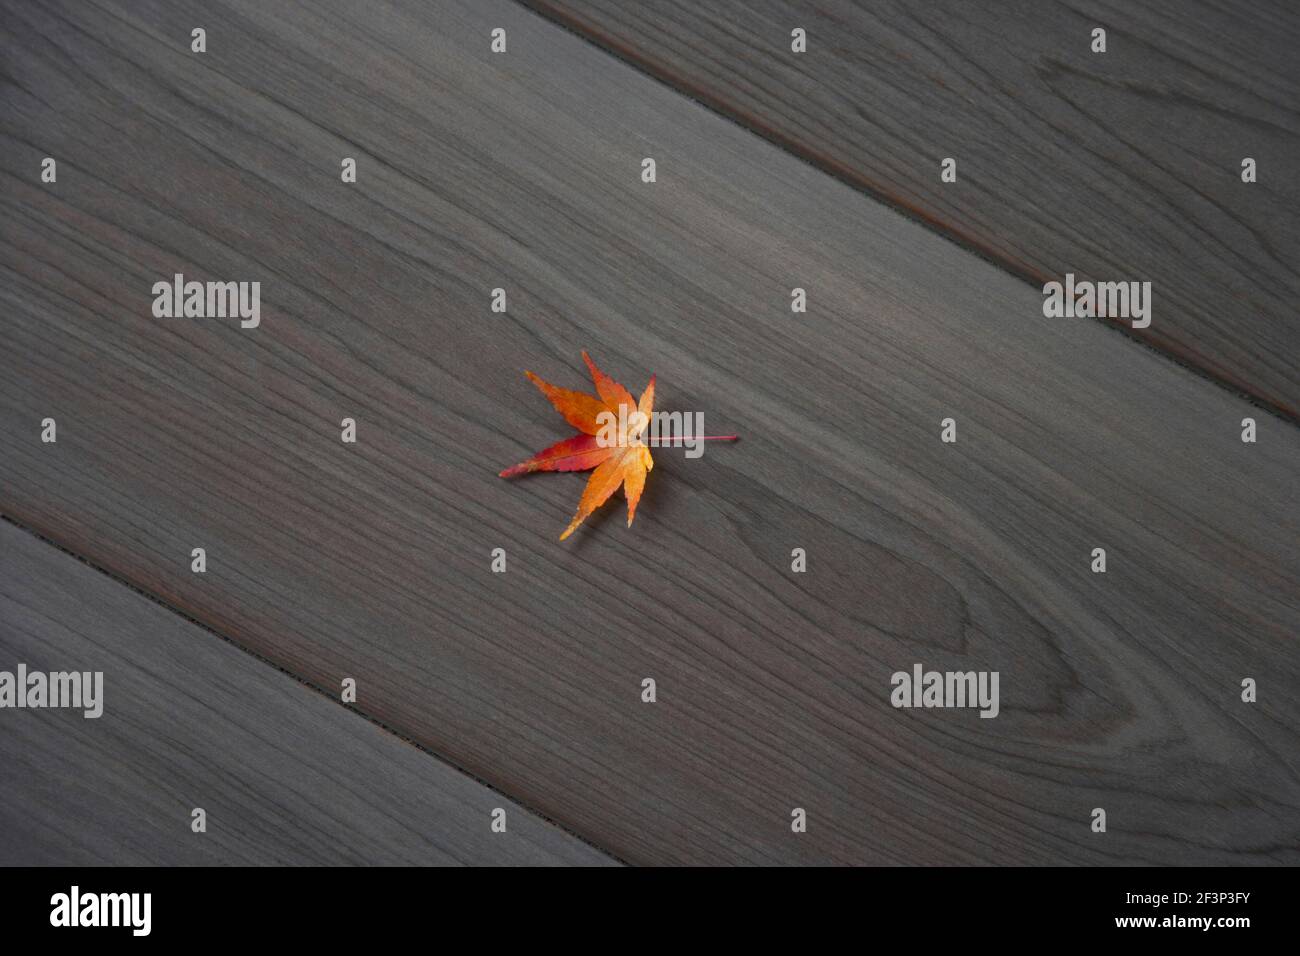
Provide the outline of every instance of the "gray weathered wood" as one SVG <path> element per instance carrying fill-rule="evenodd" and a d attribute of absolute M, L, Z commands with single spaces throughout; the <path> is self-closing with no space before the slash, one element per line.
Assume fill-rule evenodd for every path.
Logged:
<path fill-rule="evenodd" d="M 320 687 L 358 677 L 365 711 L 622 858 L 637 862 L 1227 863 L 1299 861 L 1298 686 L 1297 432 L 1267 417 L 1253 446 L 1238 440 L 1247 403 L 1090 320 L 1044 320 L 1037 291 L 524 10 L 506 3 L 179 3 L 4 5 L 0 223 L 1 507 L 26 523 Z M 612 504 L 563 546 L 556 542 L 583 485 L 573 474 L 500 481 L 496 471 L 568 432 L 520 371 L 579 388 L 582 348 L 633 389 L 658 372 L 660 409 L 703 410 L 709 431 L 744 435 L 695 461 L 661 450 L 632 530 Z M 913 665 L 1000 671 L 1002 715 L 892 709 L 889 675 Z M 195 278 L 263 281 L 263 324 L 151 317 L 151 284 L 178 271 Z M 38 183 L 41 155 L 61 156 L 58 184 Z M 188 52 L 190 27 L 207 27 L 209 53 Z M 358 157 L 358 183 L 339 182 L 340 157 Z M 808 289 L 809 313 L 790 313 L 791 287 Z M 341 417 L 358 419 L 357 445 L 339 442 Z M 1110 572 L 1090 574 L 1090 550 L 1107 548 Z M 509 53 L 488 52 L 494 26 L 508 29 Z M 1239 701 L 1244 676 L 1260 680 L 1258 704 Z M 940 419 L 957 418 L 959 442 L 940 443 Z M 492 288 L 508 289 L 508 314 L 489 312 Z M 791 808 L 808 809 L 808 833 L 790 833 Z M 57 445 L 38 440 L 45 416 L 59 420 Z M 639 181 L 643 156 L 658 159 L 658 183 Z M 808 573 L 790 573 L 793 547 L 808 549 Z M 1087 826 L 1095 806 L 1110 814 L 1104 837 Z M 507 549 L 508 573 L 490 573 L 492 548 Z M 207 574 L 189 571 L 194 546 L 207 548 Z M 657 679 L 659 702 L 640 702 L 642 678 Z"/>
<path fill-rule="evenodd" d="M 31 671 L 102 671 L 103 713 L 95 719 L 69 709 L 0 709 L 0 865 L 432 864 L 601 865 L 611 859 L 425 753 L 9 522 L 0 521 L 0 669 L 13 674 L 19 661 Z M 207 812 L 207 832 L 191 832 L 191 811 L 198 806 Z M 506 832 L 493 835 L 489 825 L 494 808 L 506 810 Z"/>
<path fill-rule="evenodd" d="M 817 0 L 652 0 L 634 5 L 613 0 L 523 0 L 536 9 L 836 176 L 887 200 L 1039 285 L 1069 272 L 1099 280 L 1141 279 L 1153 282 L 1155 305 L 1152 327 L 1136 333 L 1143 340 L 1295 419 L 1300 408 L 1300 342 L 1296 333 L 1300 236 L 1300 6 L 1289 0 L 1266 0 L 1243 7 L 1206 0 L 1080 0 L 946 0 L 826 4 Z M 942 183 L 939 163 L 947 156 L 958 160 L 958 182 Z M 1258 161 L 1258 182 L 1242 184 L 1242 157 Z M 791 30 L 807 30 L 808 52 L 791 53 Z M 1090 51 L 1094 27 L 1107 29 L 1107 53 Z"/>

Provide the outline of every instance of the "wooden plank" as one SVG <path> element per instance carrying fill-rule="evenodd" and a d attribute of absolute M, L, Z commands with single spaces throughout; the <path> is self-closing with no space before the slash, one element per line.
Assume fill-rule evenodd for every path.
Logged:
<path fill-rule="evenodd" d="M 9 522 L 0 521 L 0 669 L 13 676 L 20 661 L 30 674 L 75 671 L 103 674 L 96 718 L 82 708 L 0 709 L 0 865 L 464 864 L 603 865 L 611 859 L 411 745 Z M 206 831 L 192 832 L 192 810 L 198 806 L 206 812 Z M 491 833 L 492 813 L 504 809 L 506 830 Z"/>
<path fill-rule="evenodd" d="M 1297 597 L 1296 430 L 1265 418 L 1256 445 L 1238 439 L 1248 404 L 1089 320 L 1044 320 L 1037 291 L 520 8 L 499 2 L 276 5 L 250 0 L 217 8 L 174 2 L 5 8 L 0 286 L 8 349 L 0 357 L 0 505 L 22 521 L 322 688 L 356 676 L 362 710 L 627 861 L 639 862 L 1223 863 L 1297 861 Z M 583 485 L 573 474 L 501 482 L 495 472 L 567 432 L 519 370 L 578 388 L 583 347 L 632 388 L 657 371 L 659 408 L 705 412 L 708 430 L 744 436 L 695 460 L 661 450 L 632 530 L 611 506 L 562 546 L 556 542 Z M 262 325 L 150 316 L 152 283 L 173 275 L 263 282 Z M 891 707 L 890 676 L 914 665 L 1001 673 L 1001 716 Z M 41 155 L 62 157 L 55 187 L 36 181 Z M 340 156 L 358 156 L 358 182 L 340 183 Z M 209 52 L 190 54 L 186 37 L 202 21 Z M 808 314 L 790 313 L 793 286 L 809 290 Z M 493 27 L 508 30 L 508 54 L 488 52 Z M 43 417 L 59 420 L 57 444 L 38 440 Z M 1092 548 L 1107 548 L 1110 571 L 1090 573 Z M 356 445 L 338 440 L 344 415 L 358 421 Z M 207 573 L 190 573 L 191 548 L 207 548 Z M 1109 833 L 1090 832 L 1092 808 L 1108 810 Z M 958 420 L 958 443 L 939 441 L 942 418 Z M 1242 678 L 1259 680 L 1258 703 L 1240 701 Z M 658 182 L 640 182 L 644 156 L 658 159 Z M 809 811 L 808 832 L 791 833 L 792 808 Z M 495 287 L 508 290 L 508 313 L 489 311 Z M 794 547 L 808 550 L 808 572 L 791 573 Z M 489 571 L 495 547 L 508 552 L 507 574 Z M 640 701 L 644 677 L 657 680 L 658 702 Z"/>
<path fill-rule="evenodd" d="M 1155 300 L 1151 327 L 1134 332 L 1141 340 L 1295 420 L 1300 406 L 1300 355 L 1295 328 L 1295 303 L 1300 297 L 1300 124 L 1295 92 L 1300 86 L 1300 6 L 1281 0 L 1251 4 L 1248 12 L 1210 0 L 1031 2 L 952 0 L 924 4 L 828 4 L 811 0 L 726 0 L 704 4 L 657 0 L 632 5 L 609 0 L 523 0 L 530 6 L 828 172 L 890 203 L 1039 286 L 1070 273 L 1093 280 L 1152 281 Z M 1241 182 L 1243 157 L 1257 160 L 1258 182 Z M 941 161 L 957 159 L 957 182 L 941 182 Z M 806 30 L 807 52 L 791 52 L 791 30 Z M 1091 52 L 1093 28 L 1107 30 L 1105 54 Z"/>

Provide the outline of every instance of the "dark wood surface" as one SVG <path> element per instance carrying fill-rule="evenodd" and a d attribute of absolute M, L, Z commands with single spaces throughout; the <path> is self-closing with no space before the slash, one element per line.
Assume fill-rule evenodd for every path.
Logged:
<path fill-rule="evenodd" d="M 519 7 L 501 2 L 285 5 L 248 3 L 4 4 L 0 237 L 0 302 L 8 347 L 0 354 L 0 508 L 315 686 L 358 678 L 360 710 L 629 862 L 1270 863 L 1300 861 L 1298 585 L 1295 428 L 1264 415 L 1257 445 L 1238 438 L 1250 404 L 1091 320 L 1044 320 L 1039 291 Z M 581 348 L 632 389 L 657 372 L 659 409 L 703 410 L 708 431 L 743 435 L 695 460 L 661 449 L 631 530 L 614 502 L 560 545 L 584 478 L 545 474 L 507 483 L 496 472 L 570 432 L 521 372 L 582 388 Z M 891 708 L 889 674 L 914 665 L 1001 672 L 1001 716 Z M 262 281 L 263 323 L 151 317 L 151 284 L 178 271 L 194 278 Z M 43 155 L 61 158 L 57 185 L 38 182 Z M 189 28 L 203 23 L 209 53 L 189 53 Z M 358 183 L 339 182 L 340 157 L 358 157 Z M 508 54 L 489 53 L 489 30 L 507 28 Z M 809 290 L 808 314 L 790 313 L 793 286 Z M 58 444 L 40 443 L 41 418 L 58 419 Z M 1259 680 L 1259 703 L 1240 702 L 1242 677 Z M 343 416 L 358 420 L 358 443 L 338 441 Z M 207 574 L 190 573 L 190 550 L 207 548 Z M 808 809 L 808 833 L 791 833 L 791 808 Z M 494 287 L 508 289 L 509 313 L 489 311 Z M 642 157 L 657 158 L 658 182 L 640 182 Z M 1108 833 L 1089 831 L 1094 806 L 1108 810 Z M 958 443 L 940 442 L 940 420 L 957 419 Z M 1088 571 L 1096 546 L 1110 556 L 1106 575 Z M 808 550 L 808 572 L 791 573 L 792 548 Z M 641 703 L 642 678 L 657 680 L 658 702 Z M 508 551 L 507 574 L 490 572 L 495 547 Z"/>
<path fill-rule="evenodd" d="M 1142 340 L 1290 417 L 1300 409 L 1300 367 L 1295 304 L 1300 297 L 1300 110 L 1300 12 L 1291 0 L 1267 0 L 1244 8 L 1211 0 L 1079 0 L 963 0 L 823 3 L 816 0 L 653 0 L 633 4 L 610 0 L 523 0 L 528 5 L 829 173 L 889 202 L 1038 285 L 1071 272 L 1097 280 L 1139 279 L 1153 282 L 1155 305 L 1151 327 L 1136 333 Z M 1244 156 L 1258 161 L 1258 182 L 1244 185 L 1240 176 Z M 940 181 L 943 158 L 957 158 L 957 183 Z M 807 30 L 807 53 L 791 53 L 793 28 Z M 1107 30 L 1107 53 L 1090 51 L 1094 27 Z"/>
<path fill-rule="evenodd" d="M 0 668 L 12 674 L 20 661 L 31 671 L 102 672 L 102 713 L 93 719 L 72 708 L 0 711 L 0 865 L 249 865 L 432 864 L 603 865 L 613 860 L 416 748 L 9 522 L 0 521 Z M 206 831 L 192 831 L 192 810 L 206 811 Z M 505 832 L 491 832 L 492 813 L 505 810 Z"/>

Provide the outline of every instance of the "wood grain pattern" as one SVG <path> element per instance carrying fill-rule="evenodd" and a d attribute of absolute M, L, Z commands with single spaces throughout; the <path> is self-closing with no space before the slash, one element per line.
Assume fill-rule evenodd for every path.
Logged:
<path fill-rule="evenodd" d="M 187 3 L 5 5 L 0 293 L 7 348 L 0 356 L 0 506 L 17 518 L 320 687 L 357 677 L 361 709 L 629 862 L 1267 863 L 1300 861 L 1297 606 L 1296 430 L 1266 418 L 1255 446 L 1238 440 L 1248 404 L 1094 322 L 1042 319 L 1039 292 L 524 10 L 502 2 L 284 5 L 245 0 L 212 6 Z M 520 373 L 525 367 L 560 385 L 580 387 L 582 347 L 633 388 L 658 372 L 658 408 L 704 411 L 709 429 L 744 437 L 695 461 L 661 451 L 631 531 L 612 506 L 558 545 L 583 483 L 577 475 L 499 481 L 495 472 L 568 430 Z M 151 318 L 151 283 L 180 270 L 190 277 L 263 281 L 263 324 Z M 913 665 L 1001 672 L 1001 716 L 891 708 L 889 674 Z M 57 186 L 36 181 L 41 155 L 62 157 Z M 190 26 L 208 29 L 209 53 L 188 53 Z M 358 183 L 339 183 L 339 158 L 358 156 Z M 489 29 L 508 29 L 509 54 L 488 53 Z M 809 314 L 790 314 L 794 285 L 809 289 Z M 1089 573 L 1091 548 L 1109 550 L 1109 573 Z M 1240 703 L 1243 676 L 1260 680 L 1259 703 Z M 338 441 L 342 416 L 357 418 L 357 445 Z M 658 183 L 640 183 L 641 157 L 658 158 Z M 790 833 L 791 807 L 809 810 L 808 833 Z M 488 311 L 493 287 L 509 290 L 508 314 Z M 44 416 L 59 420 L 58 444 L 39 443 Z M 1088 831 L 1094 806 L 1108 809 L 1109 833 Z M 207 547 L 208 573 L 189 572 L 192 547 Z M 791 548 L 808 549 L 808 573 L 790 573 Z M 939 421 L 957 418 L 959 442 L 940 443 Z M 508 574 L 489 572 L 492 548 L 508 550 Z M 645 676 L 657 679 L 659 703 L 640 703 Z"/>
<path fill-rule="evenodd" d="M 96 719 L 68 709 L 0 710 L 0 865 L 249 865 L 429 864 L 604 865 L 614 861 L 458 772 L 59 550 L 7 522 L 0 522 L 0 668 L 12 673 L 20 660 L 32 671 L 102 671 L 104 712 Z M 207 813 L 207 832 L 191 832 L 191 810 L 199 806 Z M 506 810 L 506 833 L 492 834 L 489 825 L 494 808 Z"/>
<path fill-rule="evenodd" d="M 1283 0 L 1251 4 L 1248 10 L 1212 0 L 1025 2 L 955 0 L 824 4 L 815 0 L 722 0 L 703 4 L 678 0 L 523 0 L 529 5 L 838 177 L 890 202 L 1040 286 L 1069 272 L 1096 280 L 1145 280 L 1154 283 L 1153 325 L 1134 335 L 1291 418 L 1300 410 L 1300 349 L 1295 325 L 1300 279 L 1295 250 L 1300 247 L 1300 56 L 1300 7 Z M 957 183 L 941 183 L 940 162 L 945 156 L 958 159 Z M 790 35 L 796 25 L 807 30 L 808 52 L 792 54 Z M 1241 160 L 1248 155 L 1258 162 L 1258 182 L 1242 184 Z M 1091 30 L 1107 29 L 1107 53 L 1091 53 Z"/>

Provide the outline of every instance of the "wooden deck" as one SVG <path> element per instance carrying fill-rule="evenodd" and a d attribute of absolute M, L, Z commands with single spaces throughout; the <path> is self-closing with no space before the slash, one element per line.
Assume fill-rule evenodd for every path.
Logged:
<path fill-rule="evenodd" d="M 662 24 L 623 59 L 518 3 L 0 3 L 0 671 L 11 658 L 105 672 L 106 717 L 0 710 L 0 862 L 1293 863 L 1300 861 L 1300 437 L 1295 408 L 1293 109 L 1265 54 L 1195 76 L 1223 98 L 1219 137 L 1192 174 L 1167 129 L 1143 150 L 1176 171 L 1167 189 L 1121 174 L 1138 147 L 1108 147 L 1104 160 L 1050 136 L 1054 115 L 1075 117 L 1071 89 L 1090 88 L 1088 111 L 1107 115 L 1109 95 L 1142 97 L 1112 26 L 1113 84 L 1058 70 L 1062 93 L 1028 104 L 979 70 L 991 25 L 949 22 L 946 47 L 931 54 L 970 75 L 1004 125 L 984 125 L 926 92 L 924 63 L 876 68 L 854 27 L 802 79 L 823 128 L 852 94 L 841 80 L 890 86 L 886 112 L 902 140 L 932 123 L 915 154 L 965 129 L 960 192 L 919 218 L 807 152 L 851 151 L 874 127 L 803 136 L 806 152 L 719 115 L 737 83 L 787 88 L 750 108 L 782 109 L 789 80 L 736 51 L 734 71 L 690 58 L 679 8 L 648 8 L 642 26 Z M 629 530 L 620 501 L 559 543 L 584 478 L 556 474 L 503 482 L 496 472 L 570 431 L 521 373 L 585 388 L 582 349 L 635 392 L 658 374 L 658 409 L 704 412 L 707 430 L 741 435 L 694 458 L 658 450 L 635 524 Z M 1069 264 L 1082 275 L 1156 279 L 1155 350 L 1090 319 L 1047 319 L 1030 277 Z M 998 718 L 890 706 L 891 673 L 997 670 Z M 261 282 L 261 319 L 154 318 L 152 284 L 186 278 Z M 1023 169 L 1061 150 L 1073 163 L 1054 175 L 1107 184 L 1099 222 L 1150 203 L 1156 230 L 1107 231 L 1025 209 L 1071 208 Z M 1187 198 L 1260 130 L 1261 182 L 1246 187 L 1226 168 L 1220 215 L 1195 222 Z M 678 86 L 625 60 L 667 57 L 686 77 Z M 614 8 L 564 5 L 612 36 Z M 888 42 L 939 43 L 907 16 Z M 508 835 L 491 834 L 483 807 L 513 806 Z M 208 843 L 188 831 L 190 806 L 208 806 Z M 1178 59 L 1193 41 L 1177 31 L 1159 56 Z M 42 183 L 41 158 L 58 158 L 57 183 Z M 207 53 L 190 52 L 190 29 L 207 29 Z M 340 160 L 357 159 L 357 182 L 340 181 Z M 357 421 L 357 443 L 340 441 L 340 420 Z M 57 443 L 41 441 L 42 419 L 57 420 Z M 656 159 L 657 182 L 642 182 L 642 159 Z"/>

